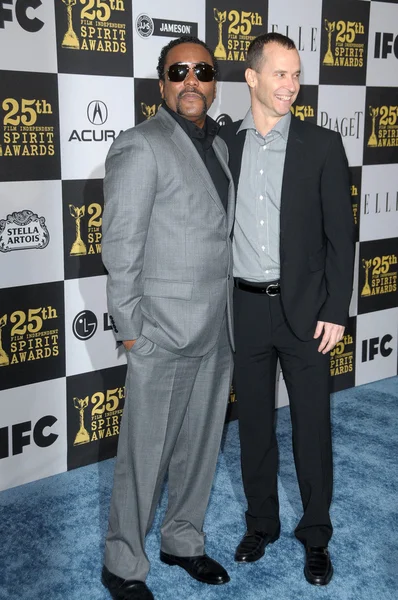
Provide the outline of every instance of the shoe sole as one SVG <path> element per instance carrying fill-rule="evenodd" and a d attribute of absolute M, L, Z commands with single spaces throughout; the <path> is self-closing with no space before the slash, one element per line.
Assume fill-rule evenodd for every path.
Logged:
<path fill-rule="evenodd" d="M 333 572 L 333 567 L 332 565 L 329 573 L 325 581 L 323 582 L 316 582 L 310 579 L 307 575 L 305 568 L 304 571 L 304 575 L 306 580 L 309 584 L 314 585 L 319 587 L 324 586 L 329 584 L 332 578 L 334 571 Z"/>
<path fill-rule="evenodd" d="M 193 574 L 184 566 L 178 562 L 167 557 L 160 556 L 160 561 L 169 566 L 179 566 L 179 567 L 184 569 L 191 577 L 200 582 L 203 583 L 211 585 L 222 585 L 227 583 L 230 581 L 230 577 L 228 575 L 228 579 L 224 580 L 225 581 L 214 582 L 210 582 L 207 580 Z"/>

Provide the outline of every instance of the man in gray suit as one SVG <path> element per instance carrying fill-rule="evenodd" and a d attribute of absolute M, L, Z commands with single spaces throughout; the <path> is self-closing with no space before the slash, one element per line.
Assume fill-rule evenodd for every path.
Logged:
<path fill-rule="evenodd" d="M 182 566 L 194 579 L 211 584 L 228 583 L 229 576 L 223 567 L 205 554 L 203 524 L 216 464 L 230 387 L 232 369 L 231 276 L 231 235 L 234 207 L 234 190 L 228 166 L 226 145 L 217 135 L 218 125 L 205 114 L 215 98 L 217 65 L 212 51 L 198 38 L 184 37 L 171 41 L 161 52 L 158 66 L 159 82 L 163 105 L 152 119 L 121 134 L 113 144 L 107 157 L 104 189 L 105 205 L 103 220 L 103 260 L 108 272 L 108 306 L 116 337 L 125 346 L 128 364 L 126 384 L 127 395 L 120 434 L 102 580 L 115 600 L 148 600 L 154 597 L 144 582 L 150 566 L 144 548 L 145 537 L 151 526 L 164 478 L 168 472 L 168 508 L 162 525 L 160 558 L 165 564 Z"/>

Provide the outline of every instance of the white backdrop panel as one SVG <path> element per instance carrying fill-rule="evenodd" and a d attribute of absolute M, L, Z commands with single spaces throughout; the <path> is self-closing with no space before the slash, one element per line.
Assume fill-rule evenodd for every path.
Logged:
<path fill-rule="evenodd" d="M 2 416 L 2 429 L 1 436 L 5 435 L 3 428 L 7 428 L 9 457 L 0 458 L 0 491 L 5 489 L 63 472 L 67 469 L 66 408 L 66 386 L 64 378 L 53 380 L 11 389 L 0 392 L 0 408 Z"/>
<path fill-rule="evenodd" d="M 20 226 L 11 221 L 2 235 L 2 240 L 8 240 L 10 251 L 6 252 L 0 252 L 0 288 L 64 280 L 63 252 L 61 181 L 10 182 L 0 183 L 0 220 L 6 220 L 8 215 L 26 210 L 30 210 L 39 217 L 43 217 L 45 226 L 49 235 L 49 241 L 47 246 L 43 248 L 21 249 L 30 245 L 29 240 L 33 237 L 42 235 L 40 225 L 31 223 L 30 225 Z"/>

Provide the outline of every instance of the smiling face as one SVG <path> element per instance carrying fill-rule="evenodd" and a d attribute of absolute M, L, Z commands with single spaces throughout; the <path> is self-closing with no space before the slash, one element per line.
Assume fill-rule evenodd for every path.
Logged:
<path fill-rule="evenodd" d="M 198 44 L 188 43 L 184 43 L 174 47 L 168 52 L 165 62 L 165 77 L 164 81 L 160 80 L 159 83 L 161 96 L 165 101 L 169 108 L 185 118 L 193 122 L 199 127 L 203 127 L 207 112 L 216 96 L 216 81 L 200 82 L 194 74 L 191 68 L 183 82 L 172 82 L 168 80 L 167 71 L 172 64 L 179 63 L 184 63 L 195 64 L 203 62 L 213 65 L 212 59 L 208 51 L 202 46 Z"/>
<path fill-rule="evenodd" d="M 290 108 L 296 99 L 300 88 L 299 78 L 300 72 L 300 58 L 296 49 L 287 49 L 275 42 L 271 42 L 263 47 L 263 60 L 258 71 L 248 68 L 245 74 L 246 80 L 250 88 L 253 113 L 257 112 L 265 119 L 274 124 L 289 112 Z"/>

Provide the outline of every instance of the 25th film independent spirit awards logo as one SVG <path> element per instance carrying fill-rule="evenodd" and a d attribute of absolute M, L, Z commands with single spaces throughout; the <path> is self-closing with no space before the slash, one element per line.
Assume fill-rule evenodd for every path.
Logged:
<path fill-rule="evenodd" d="M 359 205 L 361 194 L 361 187 L 362 167 L 350 167 L 350 191 L 354 224 L 355 226 L 355 240 L 358 241 L 359 237 L 359 219 L 360 221 Z"/>
<path fill-rule="evenodd" d="M 0 290 L 0 304 L 1 308 L 0 317 L 0 389 L 5 389 L 60 377 L 65 375 L 64 325 L 64 305 L 63 282 L 57 282 Z"/>
<path fill-rule="evenodd" d="M 73 468 L 115 456 L 125 398 L 125 387 L 126 365 L 121 366 L 67 378 L 67 425 L 68 447 L 68 470 Z"/>
<path fill-rule="evenodd" d="M 333 84 L 364 85 L 366 81 L 366 74 L 369 22 L 369 2 L 345 2 L 333 0 L 324 0 L 322 18 L 320 80 L 320 84 Z"/>
<path fill-rule="evenodd" d="M 135 125 L 150 119 L 156 114 L 162 102 L 160 94 L 158 80 L 152 79 L 141 79 L 135 78 L 134 83 L 135 113 Z"/>
<path fill-rule="evenodd" d="M 252 40 L 264 31 L 267 26 L 267 3 L 259 0 L 247 0 L 243 2 L 233 2 L 226 0 L 207 0 L 206 7 L 206 40 L 209 46 L 215 49 L 214 53 L 219 62 L 220 70 L 220 79 L 226 81 L 244 81 L 245 62 L 248 48 Z"/>
<path fill-rule="evenodd" d="M 335 392 L 355 386 L 355 358 L 356 318 L 350 318 L 345 329 L 344 335 L 342 340 L 336 344 L 335 348 L 330 353 L 330 371 L 332 390 Z"/>
<path fill-rule="evenodd" d="M 64 236 L 64 257 L 65 279 L 102 275 L 106 273 L 101 257 L 102 229 L 102 216 L 104 203 L 103 196 L 103 185 L 102 180 L 92 179 L 94 180 L 70 180 L 62 182 L 63 210 Z"/>
<path fill-rule="evenodd" d="M 364 164 L 379 164 L 398 163 L 398 105 L 396 88 L 368 88 L 366 94 L 365 127 L 364 154 Z"/>
<path fill-rule="evenodd" d="M 2 71 L 1 76 L 2 84 L 0 88 L 0 110 L 2 127 L 0 131 L 0 181 L 29 180 L 51 180 L 60 178 L 59 128 L 57 75 L 37 73 Z"/>
<path fill-rule="evenodd" d="M 384 309 L 397 307 L 398 295 L 397 291 L 398 287 L 398 270 L 397 241 L 395 237 L 390 239 L 362 242 L 360 245 L 360 261 L 358 307 L 358 314 Z"/>
<path fill-rule="evenodd" d="M 132 3 L 128 0 L 54 0 L 56 12 L 58 63 L 59 72 L 122 76 L 133 76 L 132 26 Z"/>
<path fill-rule="evenodd" d="M 294 104 L 290 109 L 293 115 L 299 119 L 304 121 L 308 121 L 317 124 L 318 100 L 318 86 L 312 85 L 302 85 L 297 98 Z"/>

